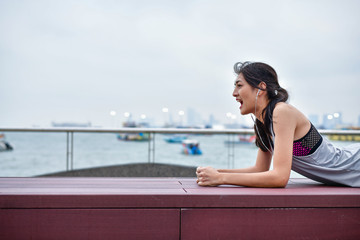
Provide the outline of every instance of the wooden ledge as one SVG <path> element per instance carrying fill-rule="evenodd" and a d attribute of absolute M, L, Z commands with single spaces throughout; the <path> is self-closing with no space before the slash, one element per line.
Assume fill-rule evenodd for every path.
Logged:
<path fill-rule="evenodd" d="M 178 239 L 240 239 L 318 239 L 360 239 L 360 188 L 334 187 L 327 186 L 305 179 L 291 179 L 285 189 L 248 188 L 231 186 L 211 187 L 199 187 L 194 179 L 184 178 L 0 178 L 0 239 L 143 239 Z"/>
<path fill-rule="evenodd" d="M 231 186 L 209 187 L 199 187 L 193 178 L 0 178 L 0 208 L 142 208 L 146 207 L 153 208 L 227 208 L 231 207 L 238 208 L 249 207 L 253 208 L 274 207 L 360 207 L 360 188 L 338 187 L 326 186 L 307 179 L 290 179 L 286 188 L 250 188 Z"/>

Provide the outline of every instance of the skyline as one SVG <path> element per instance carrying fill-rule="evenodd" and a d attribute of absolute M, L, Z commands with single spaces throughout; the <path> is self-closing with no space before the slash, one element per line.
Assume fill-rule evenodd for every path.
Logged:
<path fill-rule="evenodd" d="M 126 112 L 131 112 L 134 118 L 139 119 L 144 115 L 160 123 L 164 119 L 162 109 L 167 107 L 175 120 L 179 111 L 187 112 L 188 108 L 192 108 L 204 119 L 212 114 L 219 122 L 227 122 L 226 113 L 232 113 L 240 123 L 252 121 L 249 116 L 240 116 L 239 105 L 232 96 L 234 79 L 233 64 L 239 61 L 262 61 L 271 65 L 278 73 L 280 85 L 289 91 L 290 102 L 307 116 L 342 112 L 343 123 L 358 124 L 360 96 L 358 88 L 360 81 L 360 16 L 357 11 L 360 7 L 359 1 L 247 1 L 231 0 L 227 1 L 203 0 L 172 2 L 162 0 L 142 1 L 83 0 L 69 1 L 24 0 L 19 2 L 0 0 L 0 77 L 1 127 L 29 127 L 34 126 L 47 127 L 53 122 L 90 122 L 94 125 L 106 127 L 112 124 L 111 111 L 116 111 L 119 119 Z"/>
<path fill-rule="evenodd" d="M 138 118 L 134 118 L 130 112 L 119 113 L 113 110 L 108 114 L 110 115 L 109 122 L 105 127 L 113 128 L 128 127 L 127 124 L 145 127 L 194 127 L 196 128 L 201 127 L 206 128 L 211 127 L 220 129 L 225 128 L 253 128 L 253 120 L 249 115 L 238 118 L 238 116 L 229 112 L 226 115 L 226 121 L 221 121 L 212 114 L 203 117 L 195 109 L 189 108 L 185 111 L 181 110 L 173 114 L 167 107 L 162 108 L 163 116 L 161 120 L 142 114 Z M 322 129 L 327 129 L 360 128 L 360 114 L 356 123 L 343 122 L 343 117 L 341 112 L 333 112 L 335 113 L 322 114 L 324 115 L 313 114 L 306 116 L 315 127 Z M 93 125 L 91 121 L 85 122 L 58 122 L 54 121 L 50 124 L 54 127 L 72 126 L 95 127 L 103 127 L 105 126 Z"/>

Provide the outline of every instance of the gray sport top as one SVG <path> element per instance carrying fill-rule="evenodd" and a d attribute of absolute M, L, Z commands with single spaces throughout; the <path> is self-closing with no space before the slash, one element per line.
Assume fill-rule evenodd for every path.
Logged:
<path fill-rule="evenodd" d="M 325 184 L 334 185 L 343 185 L 353 187 L 360 187 L 360 143 L 354 144 L 341 148 L 335 146 L 327 139 L 321 136 L 313 125 L 312 125 L 308 133 L 301 139 L 294 141 L 293 153 L 292 170 L 311 179 Z"/>

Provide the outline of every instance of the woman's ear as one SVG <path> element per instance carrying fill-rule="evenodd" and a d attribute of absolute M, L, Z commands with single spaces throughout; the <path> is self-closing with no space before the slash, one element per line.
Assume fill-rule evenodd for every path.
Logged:
<path fill-rule="evenodd" d="M 260 82 L 258 86 L 259 88 L 260 89 L 263 91 L 266 91 L 266 88 L 267 86 L 265 82 L 261 82 L 261 84 Z"/>

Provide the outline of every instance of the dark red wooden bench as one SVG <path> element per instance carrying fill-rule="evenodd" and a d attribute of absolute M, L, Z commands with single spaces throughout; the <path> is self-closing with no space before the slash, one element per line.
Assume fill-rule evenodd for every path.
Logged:
<path fill-rule="evenodd" d="M 360 188 L 332 187 L 322 185 L 306 179 L 291 179 L 285 189 L 260 189 L 229 186 L 215 187 L 198 187 L 194 179 L 158 178 L 0 178 L 0 239 L 151 239 L 285 239 L 360 239 Z"/>

